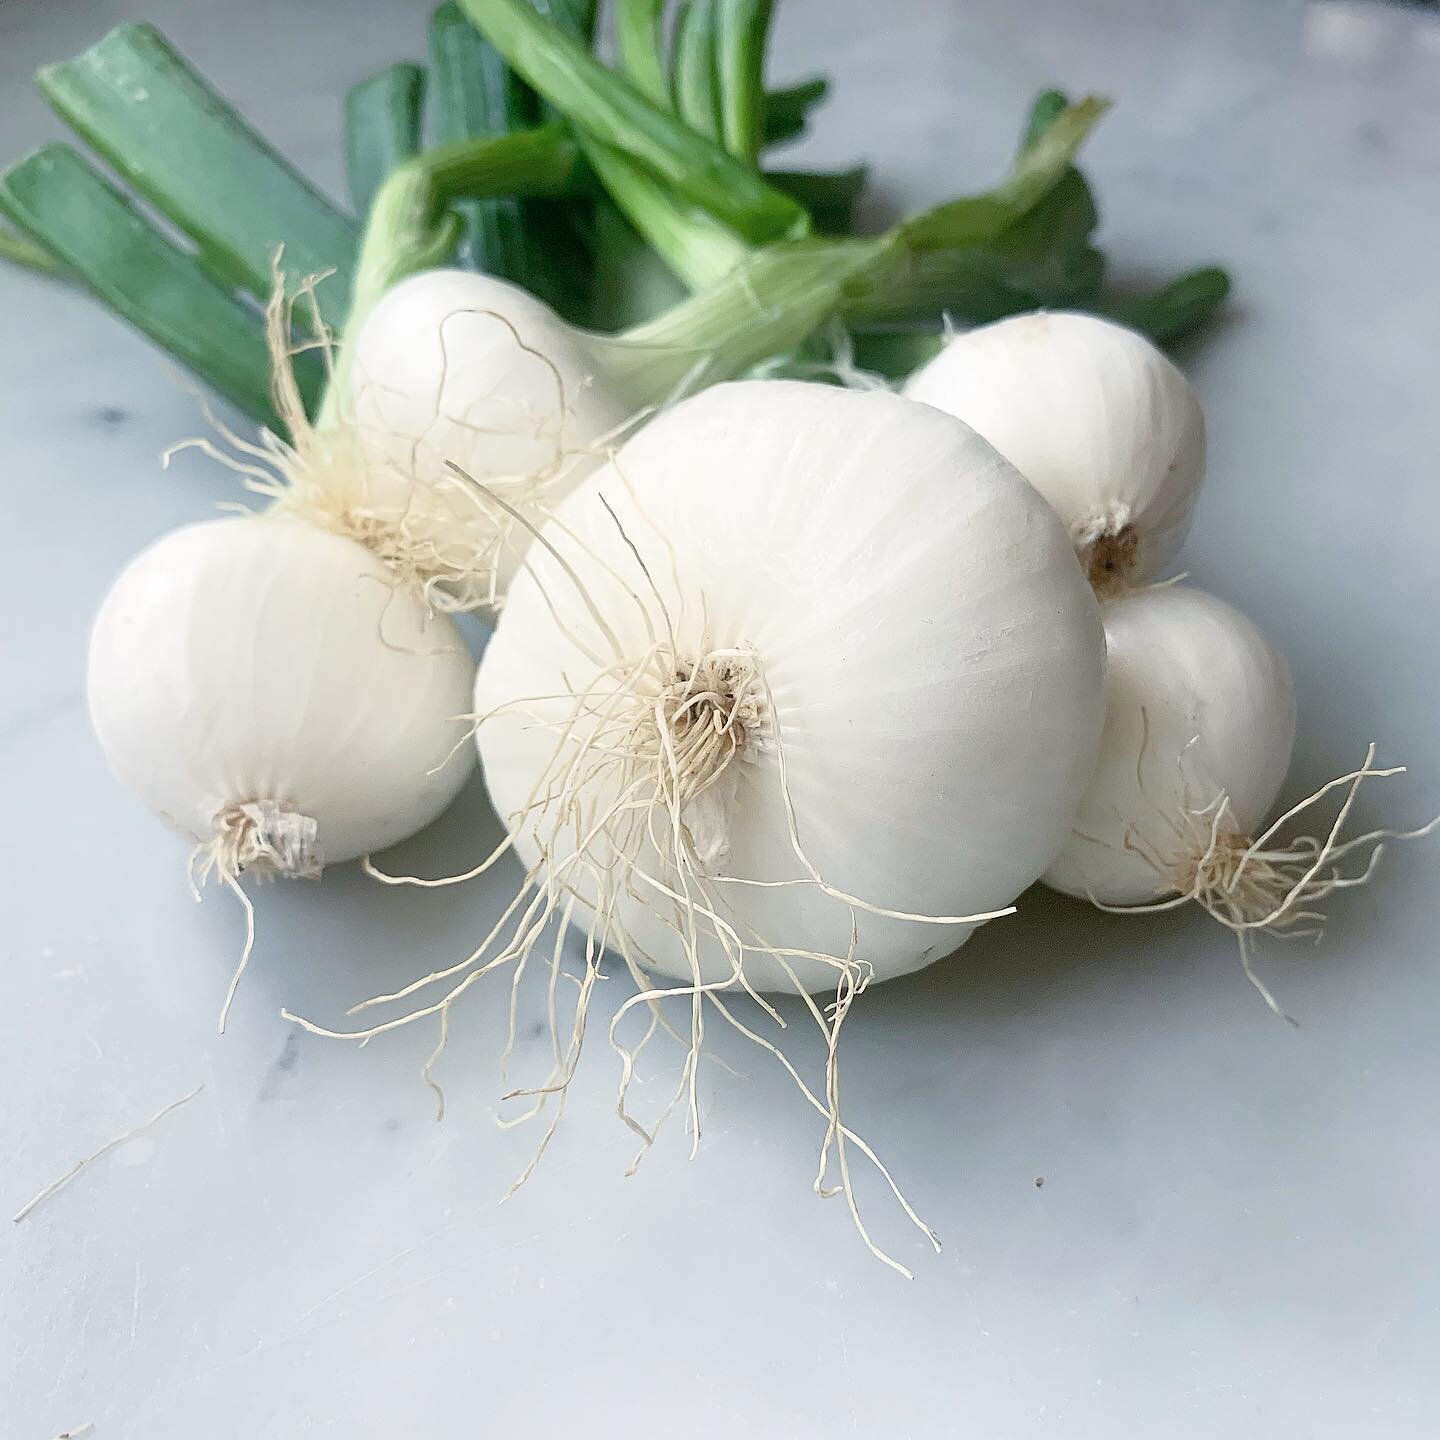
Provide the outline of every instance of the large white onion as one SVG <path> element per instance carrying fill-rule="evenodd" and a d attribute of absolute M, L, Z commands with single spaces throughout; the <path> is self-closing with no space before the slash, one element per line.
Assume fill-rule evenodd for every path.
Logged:
<path fill-rule="evenodd" d="M 773 380 L 722 386 L 667 411 L 568 499 L 518 576 L 477 678 L 480 747 L 490 792 L 526 863 L 604 910 L 603 938 L 621 937 L 646 968 L 690 982 L 725 980 L 735 963 L 710 936 L 687 948 L 676 934 L 686 926 L 648 885 L 680 883 L 665 815 L 652 808 L 659 848 L 647 841 L 621 859 L 598 838 L 575 844 L 580 810 L 593 820 L 619 799 L 620 771 L 602 763 L 578 790 L 574 816 L 552 802 L 524 812 L 531 796 L 616 749 L 616 714 L 644 728 L 657 705 L 675 711 L 704 683 L 716 692 L 694 712 L 736 735 L 736 751 L 681 814 L 695 894 L 746 938 L 744 979 L 758 989 L 834 989 L 834 965 L 770 950 L 791 947 L 842 957 L 851 952 L 888 979 L 954 951 L 973 925 L 930 925 L 845 902 L 835 891 L 905 916 L 966 917 L 1006 907 L 1055 858 L 1093 768 L 1102 718 L 1103 643 L 1097 608 L 1061 523 L 1009 464 L 964 424 L 895 396 Z M 655 806 L 654 770 L 626 793 L 638 808 Z M 822 886 L 795 853 L 780 762 L 800 843 Z M 792 882 L 762 889 L 723 878 Z M 568 697 L 588 691 L 588 709 Z"/>

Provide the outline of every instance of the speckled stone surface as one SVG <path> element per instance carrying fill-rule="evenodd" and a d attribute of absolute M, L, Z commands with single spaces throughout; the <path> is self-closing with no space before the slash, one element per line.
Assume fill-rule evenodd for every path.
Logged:
<path fill-rule="evenodd" d="M 242 930 L 227 896 L 191 903 L 179 845 L 110 780 L 88 731 L 81 694 L 86 624 L 112 574 L 142 543 L 232 494 L 230 478 L 194 459 L 162 474 L 157 452 L 198 425 L 194 404 L 145 344 L 62 289 L 0 273 L 0 665 L 0 1195 L 8 1214 L 75 1158 L 204 1081 L 202 1095 L 0 1236 L 0 1432 L 20 1440 L 94 1423 L 98 1440 L 334 1436 L 803 1436 L 1332 1440 L 1433 1436 L 1440 1402 L 1440 1044 L 1440 894 L 1434 845 L 1392 854 L 1372 890 L 1349 898 L 1322 950 L 1271 947 L 1261 965 L 1302 1028 L 1279 1025 L 1244 982 L 1227 941 L 1193 915 L 1123 922 L 1041 894 L 945 964 L 871 993 L 850 1022 L 846 1089 L 854 1123 L 875 1139 L 946 1247 L 934 1258 L 869 1180 L 863 1191 L 876 1233 L 918 1271 L 907 1285 L 865 1256 L 840 1205 L 809 1194 L 818 1126 L 772 1063 L 726 1046 L 749 1078 L 708 1075 L 700 1158 L 672 1131 L 630 1180 L 631 1139 L 611 1115 L 614 1057 L 593 1044 L 548 1161 L 518 1198 L 498 1203 L 532 1142 L 492 1125 L 504 996 L 497 987 L 458 1014 L 446 1070 L 452 1112 L 439 1126 L 415 1070 L 433 1037 L 418 1032 L 361 1051 L 297 1035 L 276 1013 L 283 1002 L 326 1019 L 429 958 L 460 954 L 513 882 L 418 897 L 379 890 L 351 869 L 263 893 L 260 948 L 223 1041 L 213 1019 Z M 1117 270 L 1135 280 L 1216 257 L 1235 267 L 1239 295 L 1226 323 L 1187 357 L 1212 422 L 1212 477 L 1185 560 L 1195 579 L 1249 610 L 1293 659 L 1303 716 L 1293 793 L 1352 766 L 1372 737 L 1414 774 L 1366 801 L 1366 816 L 1412 822 L 1440 810 L 1440 277 L 1440 16 L 1364 3 L 1224 3 L 785 0 L 775 74 L 833 70 L 837 89 L 809 150 L 817 161 L 873 160 L 889 207 L 987 180 L 1000 167 L 1027 96 L 1048 81 L 1121 99 L 1088 153 Z M 0 151 L 7 157 L 56 132 L 26 76 L 136 14 L 152 18 L 322 183 L 336 185 L 337 99 L 348 81 L 423 42 L 419 4 L 7 1 L 0 11 Z M 496 830 L 479 789 L 398 858 L 437 870 L 481 853 Z"/>

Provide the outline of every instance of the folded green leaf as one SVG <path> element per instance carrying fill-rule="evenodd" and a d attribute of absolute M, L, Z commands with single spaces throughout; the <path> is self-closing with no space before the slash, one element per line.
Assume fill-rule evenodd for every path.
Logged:
<path fill-rule="evenodd" d="M 286 270 L 293 275 L 335 270 L 336 276 L 317 292 L 323 317 L 333 325 L 344 315 L 358 234 L 354 225 L 237 114 L 151 26 L 124 24 L 72 61 L 43 68 L 36 77 L 43 93 L 62 118 L 132 186 L 194 241 L 200 261 L 222 279 L 262 297 L 269 292 L 274 254 L 283 245 Z"/>
<path fill-rule="evenodd" d="M 1066 94 L 1056 89 L 1049 89 L 1038 93 L 1028 113 L 1019 149 L 1021 154 L 1032 149 L 1065 111 L 1069 103 Z"/>
<path fill-rule="evenodd" d="M 0 209 L 32 239 L 61 260 L 68 271 L 88 287 L 103 304 L 138 329 L 248 415 L 281 433 L 282 427 L 270 399 L 270 363 L 259 313 L 235 298 L 190 256 L 158 233 L 126 199 L 70 147 L 53 143 L 0 173 Z M 323 377 L 318 357 L 312 353 L 295 356 L 296 375 L 308 402 L 317 397 Z"/>
<path fill-rule="evenodd" d="M 1146 334 L 1159 343 L 1172 343 L 1189 335 L 1209 321 L 1228 298 L 1231 286 L 1227 272 L 1217 267 L 1206 267 L 1187 273 L 1148 295 L 1112 305 L 1106 311 L 1110 316 Z"/>
<path fill-rule="evenodd" d="M 1074 155 L 1089 132 L 1108 107 L 1108 102 L 1092 97 L 1068 106 L 1017 159 L 1005 179 L 990 192 L 949 202 L 903 224 L 909 244 L 917 250 L 962 248 L 990 243 L 1050 192 L 1070 168 Z"/>
<path fill-rule="evenodd" d="M 813 221 L 817 235 L 847 236 L 854 229 L 854 211 L 868 180 L 868 167 L 862 165 L 843 171 L 766 171 L 767 180 L 806 208 Z"/>
<path fill-rule="evenodd" d="M 798 138 L 806 129 L 811 111 L 824 102 L 828 95 L 829 83 L 824 76 L 816 76 L 784 88 L 765 93 L 762 109 L 762 142 L 765 147 L 780 145 Z"/>

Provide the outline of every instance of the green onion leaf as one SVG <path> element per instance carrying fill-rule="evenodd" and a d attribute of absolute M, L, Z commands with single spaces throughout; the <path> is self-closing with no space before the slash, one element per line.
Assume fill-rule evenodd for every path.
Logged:
<path fill-rule="evenodd" d="M 807 223 L 803 210 L 764 182 L 757 172 L 669 115 L 622 77 L 607 69 L 577 40 L 541 18 L 525 0 L 460 0 L 461 8 L 533 87 L 576 125 L 606 147 L 625 152 L 670 189 L 728 225 L 753 244 L 805 233 Z"/>
<path fill-rule="evenodd" d="M 407 62 L 391 65 L 352 87 L 344 98 L 344 144 L 347 181 L 354 210 L 362 219 L 368 212 L 376 192 L 391 170 L 421 149 L 421 114 L 425 77 L 420 67 Z"/>
<path fill-rule="evenodd" d="M 270 365 L 260 315 L 221 286 L 206 270 L 152 227 L 125 198 L 69 146 L 52 143 L 0 173 L 0 208 L 32 239 L 56 256 L 103 304 L 136 327 L 249 416 L 283 433 L 270 399 Z M 318 355 L 310 353 L 294 356 L 295 373 L 309 404 L 317 397 L 324 377 Z"/>
<path fill-rule="evenodd" d="M 1187 336 L 1208 322 L 1228 297 L 1231 286 L 1227 272 L 1217 267 L 1205 267 L 1185 274 L 1151 294 L 1111 306 L 1106 311 L 1111 317 L 1148 335 L 1159 343 L 1172 343 Z"/>
<path fill-rule="evenodd" d="M 434 13 L 429 26 L 431 142 L 437 144 L 502 135 L 529 126 L 535 115 L 533 98 L 494 47 L 477 31 L 454 3 L 444 3 Z M 514 198 L 460 200 L 455 207 L 462 223 L 459 258 L 463 264 L 524 285 L 527 278 L 527 258 L 521 208 Z"/>
<path fill-rule="evenodd" d="M 1089 132 L 1108 107 L 1108 102 L 1092 97 L 1068 107 L 1016 161 L 1006 179 L 987 193 L 950 202 L 900 224 L 909 245 L 917 250 L 948 249 L 982 245 L 993 241 L 1054 189 L 1071 166 L 1072 159 Z"/>
<path fill-rule="evenodd" d="M 805 132 L 811 111 L 822 103 L 828 97 L 829 83 L 824 76 L 809 78 L 794 85 L 766 93 L 762 108 L 762 140 L 765 148 L 793 141 Z"/>
<path fill-rule="evenodd" d="M 1039 93 L 1032 103 L 1023 132 L 1019 149 L 1022 154 L 1032 149 L 1064 112 L 1069 104 L 1068 98 L 1061 90 L 1049 89 Z"/>
<path fill-rule="evenodd" d="M 224 281 L 265 297 L 271 289 L 273 256 L 283 244 L 285 268 L 293 275 L 336 270 L 336 277 L 317 291 L 325 323 L 336 326 L 345 313 L 357 233 L 353 224 L 241 118 L 151 26 L 124 24 L 74 60 L 42 68 L 36 79 L 48 101 L 79 136 L 133 187 L 195 242 L 199 261 Z"/>
<path fill-rule="evenodd" d="M 64 268 L 47 250 L 23 236 L 0 227 L 0 259 L 7 263 L 55 278 L 63 276 Z"/>
<path fill-rule="evenodd" d="M 764 129 L 763 69 L 772 12 L 772 0 L 719 0 L 718 33 L 716 67 L 722 114 L 722 137 L 727 149 L 738 158 L 753 161 L 761 147 Z"/>
<path fill-rule="evenodd" d="M 697 133 L 718 141 L 721 136 L 721 114 L 717 72 L 718 0 L 689 0 L 679 11 L 672 67 L 672 83 L 676 110 L 681 120 Z"/>
<path fill-rule="evenodd" d="M 830 236 L 850 235 L 854 227 L 854 211 L 868 180 L 868 168 L 862 165 L 847 170 L 830 172 L 792 171 L 766 171 L 769 182 L 806 208 L 818 234 Z"/>
<path fill-rule="evenodd" d="M 617 0 L 614 23 L 616 49 L 623 70 L 639 91 L 652 101 L 668 107 L 671 98 L 660 47 L 660 26 L 664 0 Z"/>

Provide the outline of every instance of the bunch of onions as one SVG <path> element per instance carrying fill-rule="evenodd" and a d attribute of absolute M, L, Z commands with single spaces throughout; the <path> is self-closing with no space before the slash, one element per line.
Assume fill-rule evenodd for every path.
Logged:
<path fill-rule="evenodd" d="M 579 331 L 521 288 L 471 271 L 422 269 L 452 234 L 436 178 L 455 166 L 454 151 L 441 149 L 403 167 L 386 184 L 366 230 L 351 321 L 338 347 L 321 324 L 313 280 L 288 297 L 277 264 L 265 325 L 274 368 L 274 405 L 291 438 L 265 431 L 255 444 L 216 423 L 220 435 L 181 442 L 226 464 L 269 504 L 266 514 L 180 529 L 134 561 L 104 602 L 92 636 L 90 705 L 94 726 L 115 773 L 193 842 L 196 878 L 219 877 L 247 906 L 247 935 L 237 979 L 253 946 L 253 914 L 238 877 L 315 876 L 323 865 L 380 849 L 432 821 L 464 781 L 471 759 L 448 757 L 467 707 L 469 656 L 449 613 L 498 607 L 533 533 L 631 427 L 682 389 L 724 378 L 799 342 L 844 304 L 878 304 L 903 292 L 908 258 L 929 241 L 914 227 L 871 241 L 804 242 L 740 256 L 725 277 L 653 320 L 616 338 Z M 309 329 L 332 368 L 326 402 L 312 422 L 290 364 L 296 328 Z M 1028 171 L 1037 195 L 1061 173 L 1099 109 L 1078 105 Z M 928 221 L 935 245 L 950 234 L 946 206 Z M 393 803 L 402 770 L 413 791 L 408 805 Z M 308 302 L 307 324 L 297 328 L 296 305 Z"/>
<path fill-rule="evenodd" d="M 538 533 L 479 669 L 474 711 L 485 776 L 509 839 L 459 880 L 484 871 L 513 849 L 525 878 L 506 914 L 467 957 L 367 1006 L 427 996 L 399 1015 L 350 1034 L 362 1039 L 433 1016 L 444 1032 L 453 1003 L 484 976 L 506 968 L 517 986 L 537 948 L 559 974 L 566 934 L 585 937 L 569 1040 L 556 1039 L 554 1071 L 519 1091 L 535 1114 L 555 1100 L 536 1158 L 553 1132 L 584 1036 L 587 1004 L 606 948 L 630 970 L 637 992 L 615 1012 L 609 1033 L 621 1059 L 618 1110 L 646 1146 L 666 1113 L 682 1105 L 699 1140 L 698 1061 L 708 1015 L 777 1054 L 827 1122 L 817 1187 L 823 1191 L 832 1150 L 852 1209 L 847 1143 L 873 1154 L 840 1119 L 836 1042 L 849 1007 L 871 982 L 903 974 L 953 952 L 979 923 L 1001 916 L 1056 857 L 1094 767 L 1102 719 L 1103 647 L 1097 607 L 1062 525 L 1006 461 L 964 424 L 901 398 L 787 381 L 751 381 L 717 387 L 661 415 L 580 486 Z M 825 1039 L 825 1076 L 813 1085 L 736 1005 L 746 995 L 777 1021 L 773 992 L 796 994 Z M 639 1118 L 628 1097 L 638 1053 L 665 1031 L 680 1038 L 683 1060 L 673 1097 L 658 1117 Z"/>
<path fill-rule="evenodd" d="M 1268 819 L 1290 769 L 1296 730 L 1295 694 L 1285 662 L 1254 624 L 1228 604 L 1193 588 L 1154 578 L 1178 555 L 1204 475 L 1204 425 L 1196 395 L 1175 366 L 1143 337 L 1096 316 L 1036 312 L 958 335 L 905 385 L 906 393 L 970 422 L 1012 460 L 1063 519 L 1102 605 L 1108 656 L 1106 720 L 1099 765 L 1079 808 L 1069 842 L 1044 877 L 1046 884 L 1110 910 L 1145 912 L 1197 905 L 1235 935 L 1246 974 L 1278 1015 L 1282 1008 L 1252 967 L 1254 937 L 1317 938 L 1324 932 L 1326 899 L 1369 880 L 1386 838 L 1413 838 L 1433 828 L 1342 837 L 1363 781 L 1402 773 L 1399 767 L 1377 768 L 1373 743 L 1358 769 L 1335 778 L 1273 820 Z M 1333 820 L 1316 835 L 1293 835 L 1296 820 L 1337 791 L 1343 797 Z"/>

